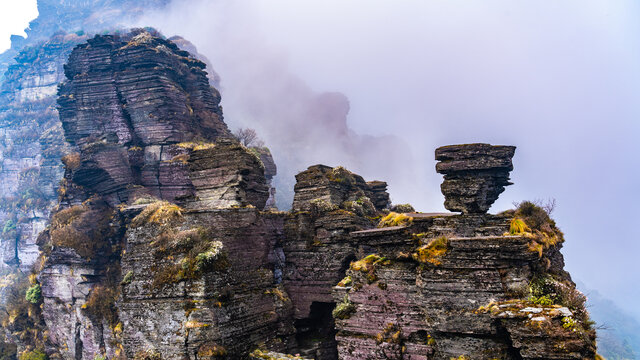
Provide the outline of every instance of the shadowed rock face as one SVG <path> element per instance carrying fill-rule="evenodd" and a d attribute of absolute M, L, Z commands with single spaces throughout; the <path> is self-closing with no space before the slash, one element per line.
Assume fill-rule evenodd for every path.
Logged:
<path fill-rule="evenodd" d="M 335 305 L 330 291 L 344 276 L 350 262 L 356 258 L 356 247 L 350 239 L 350 232 L 374 228 L 377 223 L 376 217 L 382 209 L 389 205 L 389 195 L 386 191 L 386 182 L 367 182 L 360 176 L 340 167 L 333 168 L 322 165 L 315 165 L 298 174 L 292 213 L 290 213 L 285 222 L 283 250 L 286 261 L 283 276 L 283 283 L 292 301 L 294 322 L 297 332 L 298 347 L 296 351 L 308 357 L 320 360 L 331 360 L 337 358 L 334 324 L 331 312 Z"/>
<path fill-rule="evenodd" d="M 164 40 L 145 31 L 135 31 L 125 36 L 98 36 L 79 46 L 73 51 L 65 68 L 67 82 L 61 85 L 59 94 L 60 116 L 68 142 L 78 147 L 82 156 L 80 165 L 73 173 L 73 182 L 105 196 L 111 204 L 127 201 L 132 192 L 132 186 L 142 187 L 155 197 L 172 200 L 193 195 L 193 189 L 188 180 L 186 161 L 175 161 L 176 157 L 189 152 L 180 143 L 212 142 L 219 138 L 231 138 L 230 133 L 222 119 L 219 92 L 209 85 L 204 63 L 197 60 L 171 42 Z"/>
<path fill-rule="evenodd" d="M 461 212 L 465 214 L 476 213 L 486 213 L 490 207 L 504 190 L 504 187 L 512 184 L 509 180 L 509 173 L 513 169 L 512 158 L 515 152 L 515 146 L 494 146 L 487 144 L 467 144 L 446 146 L 436 149 L 435 155 L 437 160 L 436 171 L 444 175 L 444 181 L 440 187 L 445 197 L 445 207 L 451 211 Z"/>

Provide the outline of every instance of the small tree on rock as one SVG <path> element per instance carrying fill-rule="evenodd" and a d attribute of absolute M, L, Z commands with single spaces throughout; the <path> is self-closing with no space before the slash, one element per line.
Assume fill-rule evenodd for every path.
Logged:
<path fill-rule="evenodd" d="M 240 143 L 246 147 L 264 147 L 264 143 L 259 137 L 255 129 L 249 128 L 239 128 L 234 134 L 236 138 L 240 141 Z"/>

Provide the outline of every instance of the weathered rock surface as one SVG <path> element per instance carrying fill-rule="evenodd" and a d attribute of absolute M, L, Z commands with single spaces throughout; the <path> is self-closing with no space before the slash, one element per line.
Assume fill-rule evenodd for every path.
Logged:
<path fill-rule="evenodd" d="M 189 158 L 190 178 L 195 190 L 195 201 L 190 202 L 188 206 L 192 208 L 225 208 L 233 206 L 245 206 L 250 205 L 261 209 L 265 208 L 266 203 L 270 195 L 270 191 L 265 174 L 264 165 L 260 159 L 241 145 L 234 141 L 219 141 L 213 148 L 200 150 L 192 152 Z"/>
<path fill-rule="evenodd" d="M 34 46 L 61 32 L 68 33 L 76 32 L 79 36 L 85 33 L 99 33 L 104 31 L 124 28 L 135 22 L 144 12 L 154 8 L 158 9 L 168 4 L 169 0 L 93 0 L 89 1 L 45 0 L 37 0 L 38 17 L 32 21 L 25 30 L 27 38 L 17 35 L 11 35 L 11 48 L 0 55 L 0 81 L 8 66 L 13 64 L 15 56 L 25 48 L 29 46 Z M 62 62 L 67 59 L 61 58 Z"/>
<path fill-rule="evenodd" d="M 77 48 L 71 55 L 65 70 L 68 81 L 60 87 L 60 116 L 68 141 L 82 150 L 80 163 L 73 173 L 73 182 L 107 197 L 112 204 L 126 201 L 136 185 L 148 190 L 150 196 L 172 200 L 193 195 L 193 189 L 188 183 L 187 168 L 184 161 L 177 161 L 176 157 L 188 153 L 184 149 L 197 147 L 199 142 L 231 137 L 222 117 L 219 93 L 210 86 L 202 62 L 191 57 L 172 43 L 141 30 L 124 36 L 98 36 Z"/>
<path fill-rule="evenodd" d="M 264 167 L 264 174 L 267 181 L 267 185 L 269 188 L 269 197 L 265 206 L 266 209 L 277 209 L 276 200 L 276 189 L 273 183 L 273 179 L 277 174 L 277 167 L 273 157 L 268 147 L 250 147 L 250 151 L 251 151 L 258 156 Z"/>
<path fill-rule="evenodd" d="M 511 160 L 515 152 L 515 146 L 494 146 L 487 144 L 447 145 L 436 149 L 436 160 L 440 161 L 436 164 L 436 171 L 445 175 L 441 188 L 445 198 L 445 206 L 448 210 L 461 212 L 466 214 L 471 213 L 485 213 L 504 190 L 505 186 L 512 185 L 509 181 L 509 174 L 513 167 Z"/>
<path fill-rule="evenodd" d="M 287 296 L 274 282 L 274 270 L 277 266 L 276 244 L 281 241 L 283 216 L 276 214 L 263 214 L 251 207 L 211 211 L 185 212 L 182 218 L 174 223 L 162 225 L 152 223 L 130 229 L 127 233 L 126 251 L 122 259 L 122 271 L 128 280 L 123 283 L 121 299 L 118 303 L 119 316 L 124 325 L 123 344 L 127 358 L 150 348 L 160 352 L 164 359 L 187 359 L 217 358 L 206 353 L 224 354 L 231 359 L 243 359 L 261 343 L 277 350 L 286 350 L 285 345 L 293 340 L 294 328 L 285 326 L 289 320 L 291 303 Z M 195 236 L 190 241 L 205 243 L 204 252 L 213 244 L 218 244 L 207 270 L 190 274 L 184 265 L 193 260 L 178 250 L 170 251 L 172 244 L 184 236 Z M 182 278 L 173 277 L 174 269 L 183 271 Z M 204 238 L 196 238 L 195 231 L 204 233 Z M 165 244 L 161 243 L 163 236 L 170 236 Z"/>
<path fill-rule="evenodd" d="M 330 289 L 343 278 L 350 262 L 356 258 L 356 244 L 351 242 L 350 232 L 376 227 L 376 222 L 372 220 L 380 209 L 375 207 L 371 197 L 375 199 L 380 207 L 387 207 L 389 199 L 384 182 L 375 182 L 373 187 L 360 176 L 340 167 L 334 168 L 321 165 L 316 165 L 297 175 L 293 211 L 288 217 L 285 226 L 285 237 L 283 247 L 286 263 L 283 280 L 284 285 L 293 302 L 294 318 L 297 331 L 298 349 L 303 355 L 318 359 L 337 359 L 334 324 L 331 314 L 334 304 Z"/>
<path fill-rule="evenodd" d="M 359 197 L 368 197 L 377 209 L 382 210 L 390 205 L 390 200 L 389 195 L 386 191 L 387 184 L 381 181 L 375 181 L 367 183 L 362 177 L 347 170 L 341 167 L 332 168 L 324 165 L 316 165 L 311 167 L 307 170 L 296 175 L 296 179 L 295 192 L 292 209 L 294 211 L 309 210 L 314 202 L 322 201 L 330 204 L 339 205 L 346 201 L 357 201 Z"/>
<path fill-rule="evenodd" d="M 348 244 L 356 247 L 360 260 L 351 264 L 346 277 L 334 290 L 338 353 L 340 359 L 592 359 L 595 355 L 595 333 L 590 324 L 584 305 L 584 298 L 563 268 L 564 264 L 561 253 L 562 235 L 543 210 L 527 203 L 517 210 L 498 215 L 466 213 L 471 203 L 476 206 L 487 198 L 471 201 L 465 193 L 445 193 L 450 204 L 464 204 L 463 215 L 439 214 L 411 214 L 412 220 L 408 225 L 352 232 Z M 481 170 L 509 172 L 514 147 L 490 148 L 486 144 L 437 149 L 438 171 L 457 176 L 463 174 L 470 183 L 473 176 L 486 177 Z M 529 221 L 519 229 L 517 221 Z M 450 190 L 443 186 L 443 192 Z"/>
<path fill-rule="evenodd" d="M 39 253 L 36 243 L 37 236 L 45 227 L 52 209 L 57 202 L 57 186 L 64 172 L 60 158 L 71 150 L 65 142 L 55 103 L 58 83 L 63 79 L 63 65 L 72 49 L 86 38 L 74 35 L 58 34 L 48 41 L 25 49 L 18 54 L 15 64 L 10 66 L 6 74 L 0 90 L 0 222 L 2 228 L 0 235 L 0 245 L 2 260 L 0 267 L 20 267 L 24 270 L 29 269 L 37 259 Z"/>
<path fill-rule="evenodd" d="M 60 88 L 60 114 L 66 139 L 78 150 L 65 158 L 66 170 L 61 191 L 61 207 L 52 217 L 51 225 L 38 241 L 45 254 L 38 278 L 42 287 L 44 322 L 55 335 L 49 337 L 47 352 L 50 356 L 67 359 L 92 359 L 99 355 L 130 358 L 147 350 L 162 351 L 165 358 L 212 358 L 223 353 L 233 359 L 241 359 L 261 344 L 267 343 L 276 350 L 285 350 L 293 334 L 293 327 L 287 324 L 291 309 L 287 296 L 278 289 L 274 274 L 278 258 L 275 244 L 281 242 L 283 215 L 261 212 L 269 196 L 264 164 L 258 156 L 232 138 L 223 121 L 218 92 L 210 86 L 202 63 L 170 42 L 144 30 L 121 36 L 98 36 L 74 49 L 64 70 L 68 80 Z M 187 241 L 168 255 L 157 245 L 168 239 Z M 136 214 L 151 207 L 157 211 L 141 222 Z"/>

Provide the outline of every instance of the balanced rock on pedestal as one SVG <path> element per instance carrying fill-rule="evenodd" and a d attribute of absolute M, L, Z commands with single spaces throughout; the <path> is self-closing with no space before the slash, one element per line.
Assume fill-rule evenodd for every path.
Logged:
<path fill-rule="evenodd" d="M 488 144 L 476 143 L 478 144 L 452 145 L 438 148 L 435 152 L 436 160 L 440 161 L 436 165 L 436 171 L 444 175 L 444 181 L 441 186 L 441 190 L 445 197 L 445 208 L 451 211 L 461 212 L 465 214 L 476 213 L 486 213 L 490 207 L 504 190 L 504 186 L 513 185 L 509 180 L 509 173 L 513 169 L 512 158 L 515 152 L 515 146 L 495 146 Z"/>

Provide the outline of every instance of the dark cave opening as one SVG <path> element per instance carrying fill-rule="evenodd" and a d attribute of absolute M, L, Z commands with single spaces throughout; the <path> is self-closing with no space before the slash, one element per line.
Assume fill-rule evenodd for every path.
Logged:
<path fill-rule="evenodd" d="M 297 330 L 296 338 L 301 355 L 311 357 L 317 360 L 324 360 L 337 359 L 337 343 L 335 339 L 336 332 L 332 312 L 335 307 L 335 303 L 317 302 L 313 302 L 310 311 L 308 318 L 300 319 L 295 321 L 295 326 Z"/>

